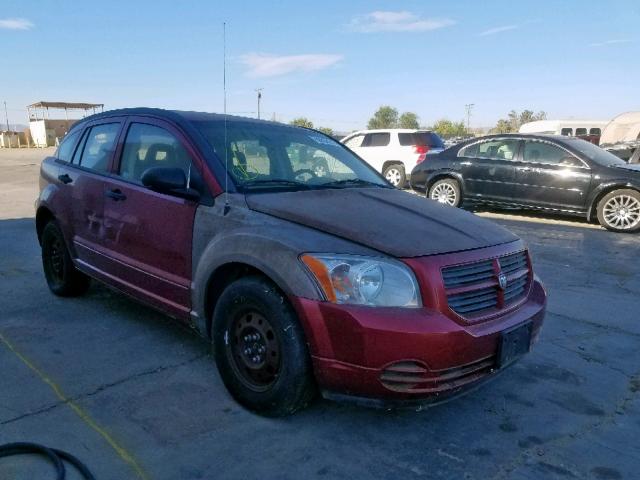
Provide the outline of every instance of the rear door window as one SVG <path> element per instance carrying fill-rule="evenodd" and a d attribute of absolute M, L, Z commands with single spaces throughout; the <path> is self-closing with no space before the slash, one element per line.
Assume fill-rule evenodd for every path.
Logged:
<path fill-rule="evenodd" d="M 495 160 L 514 160 L 517 153 L 519 140 L 513 139 L 499 139 L 490 141 L 482 142 L 468 146 L 460 151 L 459 156 L 490 159 Z"/>
<path fill-rule="evenodd" d="M 81 132 L 81 129 L 80 129 L 66 135 L 60 144 L 56 152 L 55 156 L 60 160 L 66 162 L 71 162 L 73 153 Z"/>
<path fill-rule="evenodd" d="M 377 133 L 372 133 L 366 134 L 362 146 L 365 147 L 380 147 L 389 145 L 390 141 L 390 132 L 379 132 Z"/>
<path fill-rule="evenodd" d="M 80 166 L 86 168 L 103 173 L 108 171 L 109 167 L 109 162 L 112 156 L 116 146 L 117 137 L 120 130 L 120 123 L 110 123 L 106 124 L 97 125 L 91 128 L 87 135 L 80 159 Z"/>

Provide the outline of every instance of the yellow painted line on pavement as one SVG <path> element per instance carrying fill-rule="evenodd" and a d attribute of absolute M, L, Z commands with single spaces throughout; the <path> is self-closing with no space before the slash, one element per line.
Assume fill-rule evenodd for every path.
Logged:
<path fill-rule="evenodd" d="M 136 473 L 137 477 L 143 480 L 150 480 L 148 476 L 129 452 L 115 441 L 112 436 L 95 422 L 84 409 L 70 399 L 55 382 L 50 379 L 46 374 L 37 367 L 26 357 L 15 348 L 5 337 L 1 332 L 0 335 L 0 341 L 30 369 L 46 384 L 51 388 L 58 399 L 71 408 L 82 421 L 101 436 L 107 442 L 123 461 L 125 461 Z"/>

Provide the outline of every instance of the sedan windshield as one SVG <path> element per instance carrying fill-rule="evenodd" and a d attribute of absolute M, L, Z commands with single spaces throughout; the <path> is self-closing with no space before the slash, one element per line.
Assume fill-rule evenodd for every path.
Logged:
<path fill-rule="evenodd" d="M 571 139 L 566 143 L 571 147 L 583 154 L 586 157 L 596 163 L 603 166 L 620 165 L 627 165 L 626 162 L 613 154 L 591 143 L 581 139 Z"/>
<path fill-rule="evenodd" d="M 197 121 L 193 124 L 202 132 L 218 156 L 224 161 L 226 151 L 228 171 L 236 186 L 242 191 L 252 190 L 289 189 L 297 190 L 327 188 L 346 188 L 368 186 L 389 187 L 385 180 L 370 167 L 341 144 L 330 137 L 319 132 L 307 129 L 266 123 L 247 121 L 228 121 L 225 135 L 224 122 L 219 121 Z"/>

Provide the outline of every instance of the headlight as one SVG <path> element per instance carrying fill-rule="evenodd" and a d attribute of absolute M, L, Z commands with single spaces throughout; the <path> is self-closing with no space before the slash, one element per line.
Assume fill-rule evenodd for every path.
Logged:
<path fill-rule="evenodd" d="M 378 258 L 349 255 L 315 254 L 305 254 L 300 258 L 312 274 L 327 299 L 333 303 L 377 306 L 400 307 L 421 307 L 418 285 L 412 272 L 406 265 L 396 261 Z"/>

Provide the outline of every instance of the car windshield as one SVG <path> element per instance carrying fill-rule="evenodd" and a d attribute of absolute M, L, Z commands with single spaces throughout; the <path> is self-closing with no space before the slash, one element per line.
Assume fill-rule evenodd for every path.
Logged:
<path fill-rule="evenodd" d="M 571 139 L 569 145 L 597 164 L 605 166 L 618 165 L 628 165 L 625 161 L 600 147 L 581 139 Z"/>
<path fill-rule="evenodd" d="M 307 129 L 274 124 L 246 121 L 228 121 L 226 135 L 223 121 L 197 121 L 193 124 L 202 132 L 218 156 L 224 160 L 226 150 L 229 173 L 236 186 L 242 191 L 272 189 L 292 189 L 297 190 L 327 188 L 343 188 L 368 186 L 389 187 L 385 180 L 371 168 L 341 144 L 330 137 L 319 132 Z"/>

